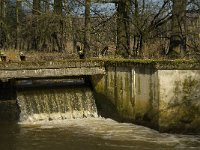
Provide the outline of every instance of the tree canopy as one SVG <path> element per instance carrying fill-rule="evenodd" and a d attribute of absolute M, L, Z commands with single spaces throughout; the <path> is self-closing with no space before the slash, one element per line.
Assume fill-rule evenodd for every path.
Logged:
<path fill-rule="evenodd" d="M 190 58 L 199 58 L 200 52 L 200 19 L 199 15 L 200 9 L 200 1 L 198 0 L 141 0 L 0 0 L 0 49 L 8 50 L 9 49 L 16 49 L 26 51 L 56 52 L 65 53 L 77 53 L 76 49 L 78 44 L 82 50 L 83 48 L 86 57 L 113 56 L 119 56 L 127 58 L 181 58 L 185 57 Z"/>

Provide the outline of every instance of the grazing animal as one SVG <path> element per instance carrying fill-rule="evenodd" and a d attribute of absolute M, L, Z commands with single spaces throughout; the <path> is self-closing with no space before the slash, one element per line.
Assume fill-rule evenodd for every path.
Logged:
<path fill-rule="evenodd" d="M 0 51 L 0 55 L 1 61 L 6 62 L 8 61 L 8 57 L 6 56 L 4 52 Z"/>
<path fill-rule="evenodd" d="M 80 45 L 77 45 L 76 48 L 77 48 L 77 52 L 79 56 L 80 59 L 84 59 L 85 55 L 83 49 Z"/>
<path fill-rule="evenodd" d="M 106 56 L 108 52 L 108 46 L 106 46 L 101 50 L 100 54 L 101 52 L 101 56 Z"/>
<path fill-rule="evenodd" d="M 23 52 L 20 52 L 20 59 L 21 61 L 25 61 L 26 59 L 25 54 L 24 56 Z"/>

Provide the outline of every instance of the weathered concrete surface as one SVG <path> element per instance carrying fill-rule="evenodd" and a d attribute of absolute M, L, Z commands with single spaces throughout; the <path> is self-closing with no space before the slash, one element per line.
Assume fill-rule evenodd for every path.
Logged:
<path fill-rule="evenodd" d="M 0 70 L 0 78 L 1 80 L 5 79 L 22 78 L 41 78 L 58 77 L 75 76 L 89 75 L 93 75 L 104 74 L 105 72 L 106 71 L 102 68 L 63 68 L 61 69 L 41 69 L 21 70 Z"/>
<path fill-rule="evenodd" d="M 154 128 L 155 128 L 161 131 L 187 133 L 193 133 L 200 134 L 200 66 L 199 62 L 192 62 L 188 61 L 184 62 L 175 61 L 163 62 L 145 61 L 139 62 L 130 60 L 122 61 L 109 61 L 89 62 L 84 60 L 84 61 L 41 62 L 39 63 L 28 62 L 16 63 L 0 63 L 0 79 L 25 78 L 57 77 L 74 76 L 91 75 L 91 80 L 96 94 L 98 110 L 103 117 L 111 117 L 123 121 L 128 121 L 133 122 Z"/>
<path fill-rule="evenodd" d="M 106 111 L 119 120 L 124 121 L 129 121 L 158 129 L 159 131 L 168 132 L 191 133 L 200 134 L 200 70 L 193 70 L 193 68 L 189 69 L 187 65 L 186 70 L 180 70 L 180 66 L 183 69 L 183 65 L 178 65 L 178 69 L 172 68 L 175 70 L 169 70 L 170 66 L 166 67 L 162 65 L 140 64 L 140 65 L 133 63 L 117 63 L 110 63 L 106 65 L 106 75 L 98 76 L 92 76 L 92 81 L 97 97 L 97 102 L 102 111 Z M 109 110 L 115 110 L 112 112 Z M 105 116 L 109 118 L 109 115 Z M 111 109 L 108 108 L 109 105 Z"/>
<path fill-rule="evenodd" d="M 7 62 L 0 62 L 0 70 L 6 70 L 10 69 L 11 70 L 16 69 L 14 70 L 29 69 L 46 69 L 57 68 L 55 69 L 64 68 L 79 68 L 84 67 L 89 68 L 98 67 L 102 67 L 103 65 L 103 63 L 99 61 L 87 60 L 80 59 L 82 60 L 76 59 L 75 60 L 57 61 L 43 61 L 39 62 L 35 61 L 36 62 L 30 61 L 19 61 L 13 62 L 15 61 Z"/>
<path fill-rule="evenodd" d="M 107 106 L 102 105 L 110 103 L 116 108 L 116 112 L 118 116 L 118 120 L 134 122 L 156 128 L 158 120 L 158 112 L 157 114 L 158 109 L 158 105 L 156 81 L 155 77 L 156 77 L 154 70 L 148 65 L 142 67 L 130 66 L 122 67 L 124 66 L 110 66 L 112 67 L 107 66 L 106 71 L 106 75 L 101 77 L 99 76 L 92 76 L 92 82 L 94 87 L 96 91 L 97 98 L 102 108 Z M 109 109 L 107 108 L 104 110 L 106 111 Z M 104 100 L 107 99 L 107 102 Z"/>
<path fill-rule="evenodd" d="M 75 61 L 68 61 L 48 62 L 18 62 L 4 63 L 0 63 L 0 80 L 18 78 L 39 78 L 58 77 L 75 76 L 90 75 L 105 74 L 105 70 L 100 63 L 96 62 L 81 61 L 77 60 Z"/>
<path fill-rule="evenodd" d="M 159 90 L 159 127 L 161 131 L 174 131 L 185 132 L 190 133 L 188 132 L 193 132 L 200 133 L 200 70 L 158 70 Z"/>

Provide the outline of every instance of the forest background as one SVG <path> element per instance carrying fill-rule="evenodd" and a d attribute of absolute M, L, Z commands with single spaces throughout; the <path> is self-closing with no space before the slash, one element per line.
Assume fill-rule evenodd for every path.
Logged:
<path fill-rule="evenodd" d="M 160 58 L 172 59 L 179 58 L 200 59 L 200 19 L 199 15 L 200 11 L 200 0 L 0 0 L 0 44 L 1 54 L 8 51 L 29 53 L 33 55 L 40 54 L 40 60 L 46 54 L 56 58 L 60 57 L 77 58 L 77 46 L 83 51 L 86 58 L 95 57 L 111 57 L 161 59 Z M 9 57 L 14 58 L 14 54 Z"/>

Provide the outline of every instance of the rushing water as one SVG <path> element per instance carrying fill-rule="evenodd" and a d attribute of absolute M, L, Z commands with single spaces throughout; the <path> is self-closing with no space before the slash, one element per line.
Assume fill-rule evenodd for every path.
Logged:
<path fill-rule="evenodd" d="M 97 117 L 97 110 L 93 94 L 90 88 L 84 86 L 72 87 L 74 86 L 66 87 L 68 86 L 65 86 L 61 87 L 45 87 L 31 88 L 23 90 L 17 92 L 17 97 L 21 112 L 20 115 L 20 121 L 26 121 L 30 122 L 30 121 L 34 122 L 40 120 L 61 120 L 74 118 L 80 118 Z"/>
<path fill-rule="evenodd" d="M 126 123 L 119 123 L 109 119 L 105 119 L 97 116 L 97 112 L 93 95 L 91 91 L 88 87 L 71 87 L 66 86 L 57 88 L 48 87 L 28 88 L 18 90 L 17 97 L 21 112 L 20 117 L 20 122 L 16 123 L 6 123 L 0 122 L 0 150 L 126 150 L 141 150 L 146 149 L 150 150 L 159 149 L 157 150 L 164 149 L 168 150 L 175 149 L 200 149 L 200 136 L 167 134 L 157 132 L 157 131 L 144 127 Z"/>
<path fill-rule="evenodd" d="M 164 149 L 168 150 L 175 149 L 191 149 L 196 150 L 200 149 L 200 137 L 196 136 L 167 134 L 162 133 L 140 126 L 132 125 L 134 124 L 120 123 L 116 122 L 110 119 L 96 118 L 86 118 L 82 119 L 76 119 L 45 121 L 37 122 L 29 124 L 0 124 L 0 149 L 3 150 L 126 150 L 141 150 L 146 149 L 150 150 L 159 149 L 157 150 Z"/>

